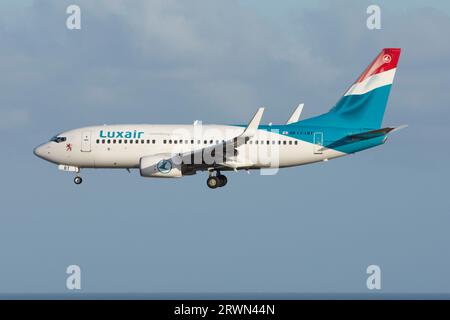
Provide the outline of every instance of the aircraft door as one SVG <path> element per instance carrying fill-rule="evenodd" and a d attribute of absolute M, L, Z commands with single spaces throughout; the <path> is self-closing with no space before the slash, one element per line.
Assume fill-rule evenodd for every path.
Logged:
<path fill-rule="evenodd" d="M 82 133 L 81 147 L 81 151 L 84 152 L 90 152 L 91 150 L 91 132 L 89 131 Z"/>
<path fill-rule="evenodd" d="M 314 154 L 322 154 L 323 152 L 323 133 L 321 132 L 314 132 Z"/>

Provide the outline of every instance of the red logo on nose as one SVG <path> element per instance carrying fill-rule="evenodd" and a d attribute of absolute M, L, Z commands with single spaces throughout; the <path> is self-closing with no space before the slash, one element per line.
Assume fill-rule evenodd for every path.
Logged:
<path fill-rule="evenodd" d="M 66 143 L 66 151 L 72 151 L 72 144 L 68 143 L 67 145 Z"/>

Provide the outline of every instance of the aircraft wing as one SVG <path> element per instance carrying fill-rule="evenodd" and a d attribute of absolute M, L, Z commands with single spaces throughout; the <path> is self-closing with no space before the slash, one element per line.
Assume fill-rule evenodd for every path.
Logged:
<path fill-rule="evenodd" d="M 223 157 L 217 164 L 233 168 L 234 169 L 242 167 L 248 167 L 252 165 L 251 163 L 235 163 L 228 165 L 226 163 L 228 160 L 233 161 L 232 158 L 236 156 L 237 152 L 236 148 L 246 143 L 250 138 L 254 136 L 257 131 L 262 118 L 264 112 L 264 108 L 259 108 L 246 128 L 240 135 L 233 138 L 227 141 L 200 149 L 194 150 L 181 155 L 183 163 L 197 164 L 194 159 L 203 159 L 203 155 L 214 156 L 216 150 L 223 150 Z"/>

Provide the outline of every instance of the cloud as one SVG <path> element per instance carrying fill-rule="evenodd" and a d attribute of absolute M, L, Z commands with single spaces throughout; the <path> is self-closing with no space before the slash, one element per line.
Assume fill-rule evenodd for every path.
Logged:
<path fill-rule="evenodd" d="M 327 1 L 319 8 L 304 9 L 299 13 L 292 16 L 298 41 L 309 44 L 310 50 L 327 62 L 334 65 L 336 69 L 335 77 L 323 83 L 322 87 L 327 93 L 328 101 L 316 100 L 329 105 L 334 102 L 337 95 L 343 93 L 346 88 L 383 47 L 402 47 L 402 53 L 387 113 L 388 117 L 394 120 L 427 127 L 444 124 L 444 120 L 450 116 L 450 112 L 447 106 L 450 99 L 450 91 L 445 88 L 450 81 L 449 66 L 450 42 L 444 40 L 446 35 L 450 30 L 450 16 L 438 9 L 384 4 L 381 8 L 382 16 L 382 29 L 372 31 L 366 28 L 366 17 L 365 10 L 371 2 L 365 1 Z"/>
<path fill-rule="evenodd" d="M 61 110 L 71 118 L 78 120 L 90 116 L 89 120 L 116 121 L 126 108 L 128 117 L 122 120 L 134 122 L 149 114 L 158 114 L 158 121 L 169 121 L 174 118 L 167 110 L 177 111 L 179 117 L 178 122 L 196 115 L 210 121 L 218 121 L 217 115 L 227 116 L 233 121 L 245 119 L 260 105 L 294 104 L 295 100 L 288 97 L 288 91 L 294 87 L 304 95 L 320 82 L 320 78 L 333 74 L 333 68 L 308 49 L 308 45 L 292 41 L 291 37 L 240 5 L 237 1 L 221 2 L 189 1 L 135 1 L 131 7 L 127 1 L 79 1 L 82 12 L 82 30 L 69 32 L 65 27 L 65 6 L 68 2 L 37 1 L 20 17 L 26 17 L 27 23 L 17 21 L 0 32 L 9 53 L 4 57 L 2 65 L 10 67 L 11 91 L 4 99 L 5 104 L 17 99 L 21 103 L 39 110 L 39 116 L 57 116 Z M 18 89 L 29 92 L 23 96 Z"/>
<path fill-rule="evenodd" d="M 9 75 L 0 81 L 6 92 L 0 98 L 0 103 L 33 110 L 37 121 L 56 118 L 68 127 L 91 123 L 134 122 L 190 122 L 194 117 L 209 122 L 244 122 L 259 105 L 266 106 L 271 122 L 283 121 L 294 105 L 301 101 L 306 102 L 305 117 L 327 111 L 382 47 L 401 46 L 404 50 L 394 91 L 396 107 L 392 114 L 413 110 L 423 118 L 432 117 L 430 111 L 448 113 L 445 106 L 450 94 L 445 88 L 450 79 L 446 69 L 450 45 L 441 38 L 450 28 L 449 16 L 432 9 L 392 9 L 385 5 L 382 10 L 383 31 L 371 31 L 366 28 L 366 2 L 340 2 L 328 1 L 319 6 L 292 12 L 284 17 L 283 23 L 260 16 L 248 6 L 242 6 L 239 1 L 193 1 L 160 0 L 127 2 L 122 0 L 78 1 L 82 11 L 82 30 L 70 31 L 65 28 L 66 8 L 72 1 L 36 1 L 30 6 L 23 8 L 16 20 L 9 19 L 0 26 L 2 45 L 0 67 Z"/>

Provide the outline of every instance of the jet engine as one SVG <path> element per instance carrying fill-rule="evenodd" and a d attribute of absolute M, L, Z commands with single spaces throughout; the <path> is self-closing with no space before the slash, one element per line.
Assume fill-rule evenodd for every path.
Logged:
<path fill-rule="evenodd" d="M 182 177 L 181 160 L 179 157 L 175 157 L 170 154 L 160 154 L 156 155 L 145 156 L 140 159 L 140 175 L 144 177 L 152 177 L 169 178 Z"/>

